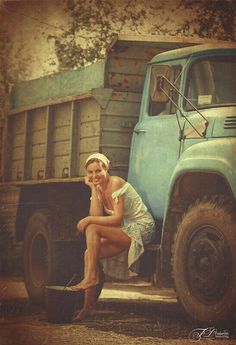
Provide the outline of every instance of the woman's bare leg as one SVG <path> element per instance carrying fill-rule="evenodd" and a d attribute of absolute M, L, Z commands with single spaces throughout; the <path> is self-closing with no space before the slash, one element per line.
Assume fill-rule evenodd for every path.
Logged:
<path fill-rule="evenodd" d="M 84 305 L 82 309 L 77 313 L 73 319 L 73 321 L 79 321 L 87 317 L 88 316 L 95 315 L 96 313 L 95 297 L 96 291 L 96 287 L 92 287 L 85 290 L 85 294 Z M 88 256 L 87 249 L 84 254 L 84 276 L 86 277 L 88 273 Z"/>
<path fill-rule="evenodd" d="M 92 286 L 94 287 L 87 288 L 85 291 L 85 299 L 83 308 L 80 310 L 74 318 L 73 321 L 77 322 L 85 319 L 91 316 L 95 316 L 96 314 L 96 304 L 95 300 L 96 292 L 96 286 Z M 123 247 L 117 246 L 111 243 L 107 240 L 105 239 L 101 239 L 100 252 L 99 259 L 105 258 L 107 257 L 111 257 L 120 253 L 125 250 L 124 249 Z M 85 252 L 85 277 L 87 274 L 87 268 L 88 260 L 87 249 Z"/>
<path fill-rule="evenodd" d="M 84 308 L 87 309 L 96 311 L 95 300 L 96 287 L 92 287 L 87 289 L 86 288 L 85 293 Z M 88 274 L 88 252 L 86 249 L 84 256 L 85 267 L 84 272 L 84 273 L 85 278 Z"/>
<path fill-rule="evenodd" d="M 90 224 L 86 229 L 87 255 L 87 271 L 84 279 L 77 285 L 72 287 L 74 290 L 87 289 L 98 284 L 99 282 L 98 269 L 97 265 L 98 261 L 101 257 L 100 253 L 101 241 L 102 237 L 103 238 L 110 242 L 109 250 L 107 247 L 107 252 L 102 254 L 102 257 L 114 256 L 118 254 L 130 246 L 131 240 L 129 236 L 125 234 L 121 228 L 114 227 L 98 226 L 100 225 Z"/>

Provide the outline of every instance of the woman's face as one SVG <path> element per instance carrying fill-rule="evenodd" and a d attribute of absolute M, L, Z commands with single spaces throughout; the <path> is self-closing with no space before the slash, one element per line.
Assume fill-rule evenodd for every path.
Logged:
<path fill-rule="evenodd" d="M 90 163 L 87 167 L 87 175 L 90 181 L 91 182 L 95 185 L 99 185 L 104 183 L 102 182 L 105 182 L 107 175 L 107 170 L 102 163 L 103 162 L 95 162 L 97 161 Z"/>

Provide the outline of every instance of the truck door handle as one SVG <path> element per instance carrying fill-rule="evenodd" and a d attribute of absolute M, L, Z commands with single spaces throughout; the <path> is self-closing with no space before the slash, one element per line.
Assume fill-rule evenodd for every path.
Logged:
<path fill-rule="evenodd" d="M 136 128 L 135 130 L 134 128 L 134 132 L 138 134 L 140 133 L 144 133 L 147 131 L 143 129 Z"/>

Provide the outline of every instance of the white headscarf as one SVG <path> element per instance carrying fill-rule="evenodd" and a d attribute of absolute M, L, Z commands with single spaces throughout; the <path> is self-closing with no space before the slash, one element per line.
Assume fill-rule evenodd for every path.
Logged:
<path fill-rule="evenodd" d="M 91 155 L 87 158 L 85 166 L 86 164 L 87 166 L 87 163 L 91 160 L 96 159 L 100 161 L 107 167 L 109 166 L 110 162 L 108 158 L 104 155 L 100 153 L 95 153 Z"/>

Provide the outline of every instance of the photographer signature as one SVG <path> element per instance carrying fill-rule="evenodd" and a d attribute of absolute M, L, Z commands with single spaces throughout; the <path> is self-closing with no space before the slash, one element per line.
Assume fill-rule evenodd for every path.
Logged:
<path fill-rule="evenodd" d="M 223 331 L 219 331 L 214 327 L 209 327 L 207 328 L 197 328 L 193 330 L 189 333 L 189 338 L 192 339 L 198 340 L 205 339 L 219 339 L 229 338 L 229 332 L 225 330 Z"/>

